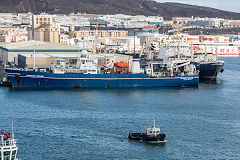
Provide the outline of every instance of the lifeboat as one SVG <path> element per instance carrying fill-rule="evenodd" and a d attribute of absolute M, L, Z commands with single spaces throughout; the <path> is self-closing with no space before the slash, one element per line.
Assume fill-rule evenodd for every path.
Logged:
<path fill-rule="evenodd" d="M 160 133 L 160 128 L 155 127 L 155 120 L 153 120 L 153 127 L 149 128 L 146 129 L 146 133 L 129 133 L 128 139 L 129 138 L 131 140 L 138 140 L 150 142 L 156 142 L 160 143 L 161 142 L 165 142 L 165 137 L 167 136 L 163 133 Z"/>
<path fill-rule="evenodd" d="M 116 69 L 116 73 L 120 74 L 124 74 L 125 73 L 129 74 L 129 64 L 126 62 L 121 61 L 119 62 L 114 63 L 114 65 Z"/>
<path fill-rule="evenodd" d="M 118 68 L 129 68 L 129 64 L 126 62 L 121 61 L 119 62 L 114 63 L 114 66 Z"/>

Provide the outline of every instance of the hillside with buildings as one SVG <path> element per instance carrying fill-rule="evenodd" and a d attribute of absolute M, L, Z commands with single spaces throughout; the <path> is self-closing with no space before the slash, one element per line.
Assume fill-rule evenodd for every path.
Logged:
<path fill-rule="evenodd" d="M 49 13 L 65 13 L 78 12 L 92 14 L 118 14 L 141 15 L 149 16 L 152 15 L 156 15 L 164 17 L 166 19 L 170 19 L 177 16 L 184 17 L 198 16 L 201 17 L 215 17 L 229 19 L 240 19 L 240 14 L 206 7 L 176 3 L 160 3 L 150 0 L 97 0 L 35 0 L 0 0 L 0 12 L 28 12 L 30 11 L 34 13 L 46 12 Z"/>

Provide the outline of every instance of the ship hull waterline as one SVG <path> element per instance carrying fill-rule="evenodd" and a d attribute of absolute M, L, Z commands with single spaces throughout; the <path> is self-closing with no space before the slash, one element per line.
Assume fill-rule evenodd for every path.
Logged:
<path fill-rule="evenodd" d="M 89 78 L 85 77 L 81 78 L 47 77 L 43 77 L 25 76 L 9 75 L 8 78 L 9 81 L 14 88 L 139 88 L 162 87 L 175 87 L 194 86 L 198 86 L 199 82 L 199 76 L 170 77 L 162 78 L 132 78 L 134 77 L 128 78 L 97 78 L 95 76 Z"/>

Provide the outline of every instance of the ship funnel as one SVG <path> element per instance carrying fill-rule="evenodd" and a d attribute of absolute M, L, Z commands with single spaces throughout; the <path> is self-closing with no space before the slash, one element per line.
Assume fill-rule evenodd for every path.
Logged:
<path fill-rule="evenodd" d="M 140 64 L 139 59 L 133 59 L 131 69 L 132 74 L 137 74 L 142 73 L 142 71 L 140 67 Z"/>

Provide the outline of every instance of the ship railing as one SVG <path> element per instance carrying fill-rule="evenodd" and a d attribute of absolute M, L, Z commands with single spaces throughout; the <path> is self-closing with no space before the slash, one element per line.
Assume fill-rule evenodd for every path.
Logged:
<path fill-rule="evenodd" d="M 8 139 L 10 140 L 6 140 L 0 143 L 1 148 L 3 146 L 9 146 L 16 145 L 17 141 L 17 139 Z"/>

